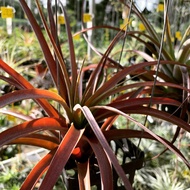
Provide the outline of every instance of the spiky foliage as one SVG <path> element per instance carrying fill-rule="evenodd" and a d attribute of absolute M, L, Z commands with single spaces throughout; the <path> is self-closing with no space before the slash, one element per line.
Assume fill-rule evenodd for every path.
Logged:
<path fill-rule="evenodd" d="M 27 99 L 32 99 L 46 112 L 47 117 L 38 118 L 34 119 L 20 116 L 23 120 L 27 120 L 0 133 L 0 145 L 11 144 L 27 144 L 46 148 L 50 150 L 48 154 L 38 162 L 27 177 L 25 181 L 22 185 L 21 189 L 33 189 L 38 181 L 42 179 L 39 189 L 52 189 L 58 179 L 63 173 L 65 169 L 74 169 L 77 173 L 78 177 L 77 184 L 80 189 L 90 189 L 90 185 L 96 185 L 104 189 L 113 189 L 117 187 L 118 175 L 126 189 L 132 189 L 132 185 L 126 175 L 126 173 L 134 175 L 133 169 L 138 169 L 135 167 L 142 167 L 143 155 L 138 152 L 130 156 L 134 163 L 125 163 L 120 165 L 115 155 L 108 142 L 112 141 L 117 142 L 122 139 L 131 138 L 144 138 L 158 141 L 171 151 L 181 158 L 186 165 L 190 167 L 189 163 L 178 148 L 174 146 L 172 142 L 158 135 L 138 121 L 131 117 L 130 114 L 150 115 L 167 121 L 176 125 L 181 129 L 190 132 L 189 124 L 181 118 L 158 108 L 165 105 L 179 107 L 181 106 L 181 102 L 169 96 L 164 96 L 163 92 L 169 87 L 189 93 L 189 88 L 175 83 L 171 80 L 167 81 L 168 77 L 167 75 L 159 71 L 157 75 L 164 80 L 155 82 L 154 77 L 157 71 L 153 67 L 158 65 L 158 61 L 144 62 L 134 65 L 126 67 L 121 66 L 118 62 L 109 58 L 110 53 L 120 39 L 126 36 L 126 33 L 120 30 L 112 41 L 104 54 L 99 53 L 91 46 L 101 57 L 100 61 L 95 65 L 91 65 L 87 67 L 78 68 L 75 56 L 74 47 L 68 18 L 64 8 L 60 3 L 62 11 L 64 15 L 68 41 L 68 49 L 70 57 L 70 72 L 67 68 L 64 57 L 64 53 L 61 49 L 54 19 L 54 13 L 52 9 L 51 0 L 48 0 L 48 14 L 49 22 L 45 18 L 38 0 L 36 0 L 37 7 L 47 34 L 49 41 L 45 39 L 40 27 L 31 11 L 24 0 L 20 0 L 20 3 L 31 24 L 40 44 L 48 67 L 58 93 L 47 90 L 34 88 L 31 84 L 18 73 L 4 62 L 0 60 L 0 68 L 10 76 L 6 77 L 2 73 L 0 78 L 10 84 L 16 86 L 18 90 L 0 97 L 0 107 L 8 108 L 11 103 Z M 138 126 L 139 130 L 127 128 L 121 129 L 113 128 L 113 124 L 119 115 Z M 135 73 L 141 74 L 145 80 L 132 83 L 125 77 Z M 170 67 L 174 65 L 182 66 L 182 63 L 171 60 L 159 61 L 159 65 Z M 84 89 L 83 77 L 84 71 L 93 68 L 92 72 L 86 83 Z M 128 143 L 129 146 L 127 152 L 137 150 L 132 144 Z M 136 32 L 131 32 L 127 34 L 135 37 Z M 152 96 L 152 88 L 157 96 Z M 68 184 L 68 179 L 65 177 L 65 184 Z M 95 175 L 97 170 L 101 175 Z M 153 68 L 147 71 L 147 67 Z M 185 68 L 189 67 L 183 64 Z"/>

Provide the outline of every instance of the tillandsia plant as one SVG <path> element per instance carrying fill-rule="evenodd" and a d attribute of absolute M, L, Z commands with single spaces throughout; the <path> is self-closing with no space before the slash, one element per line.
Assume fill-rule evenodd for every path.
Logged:
<path fill-rule="evenodd" d="M 137 55 L 139 52 L 144 59 L 148 61 L 159 60 L 159 64 L 157 66 L 157 81 L 160 78 L 166 82 L 170 82 L 183 85 L 183 86 L 187 87 L 189 78 L 189 67 L 190 43 L 189 39 L 190 31 L 190 25 L 186 29 L 183 36 L 177 37 L 180 42 L 176 43 L 176 39 L 172 36 L 170 20 L 168 10 L 172 9 L 172 5 L 169 1 L 165 0 L 163 6 L 164 4 L 164 9 L 163 13 L 164 17 L 164 21 L 163 26 L 164 24 L 162 35 L 158 34 L 154 28 L 154 27 L 148 20 L 137 8 L 133 3 L 132 8 L 133 12 L 139 19 L 144 25 L 145 31 L 140 31 L 129 33 L 129 37 L 130 36 L 136 39 L 146 47 L 149 51 L 151 55 L 137 51 L 136 50 Z M 166 96 L 174 97 L 182 102 L 187 98 L 187 94 L 185 98 L 184 95 L 183 90 L 175 89 L 173 87 L 165 89 L 165 93 L 169 95 Z M 122 0 L 119 1 L 125 6 L 129 8 L 130 4 Z M 166 64 L 162 64 L 165 60 L 169 62 Z M 181 31 L 175 31 L 174 34 L 176 36 L 175 32 L 178 33 Z M 143 79 L 143 76 L 140 75 L 139 78 Z M 158 75 L 165 75 L 161 76 Z"/>
<path fill-rule="evenodd" d="M 143 57 L 147 61 L 158 60 L 158 63 L 154 69 L 149 68 L 144 70 L 144 73 L 141 71 L 134 72 L 137 78 L 144 81 L 148 81 L 152 80 L 156 83 L 160 81 L 164 81 L 171 84 L 161 88 L 159 87 L 163 96 L 182 102 L 180 106 L 168 105 L 162 105 L 161 108 L 162 110 L 179 117 L 184 120 L 188 123 L 189 122 L 187 114 L 189 107 L 189 92 L 185 90 L 189 88 L 189 71 L 190 49 L 189 37 L 190 31 L 190 26 L 187 26 L 186 31 L 184 28 L 184 35 L 179 37 L 175 39 L 173 36 L 177 33 L 181 34 L 180 31 L 171 32 L 171 25 L 170 21 L 169 10 L 173 10 L 173 6 L 171 2 L 167 0 L 163 1 L 163 17 L 164 15 L 163 24 L 163 30 L 161 35 L 157 33 L 153 25 L 149 21 L 138 9 L 133 3 L 132 7 L 132 11 L 139 19 L 143 23 L 145 31 L 129 32 L 128 35 L 136 39 L 145 46 L 148 51 L 149 51 L 150 55 L 140 51 L 136 50 L 132 50 Z M 178 126 L 173 141 L 174 143 L 177 138 L 181 130 Z M 150 96 L 157 96 L 155 89 L 159 90 L 155 85 Z M 130 3 L 120 0 L 121 3 L 126 7 L 130 8 Z M 174 88 L 175 84 L 180 84 L 182 88 Z M 147 73 L 152 73 L 152 77 L 148 77 Z M 152 71 L 156 69 L 156 72 Z"/>
<path fill-rule="evenodd" d="M 47 4 L 49 21 L 47 21 L 38 0 L 35 1 L 44 27 L 48 37 L 48 41 L 45 39 L 40 27 L 31 11 L 24 0 L 19 1 L 37 37 L 42 50 L 50 73 L 55 86 L 58 92 L 53 92 L 49 90 L 35 88 L 24 78 L 7 64 L 1 60 L 0 65 L 1 72 L 0 79 L 14 86 L 19 90 L 0 96 L 0 107 L 16 117 L 22 118 L 23 122 L 8 129 L 0 133 L 0 146 L 12 144 L 26 144 L 46 148 L 50 152 L 45 156 L 36 164 L 22 184 L 21 189 L 33 189 L 40 180 L 39 190 L 45 190 L 52 189 L 60 176 L 63 181 L 63 186 L 67 189 L 89 189 L 94 185 L 99 189 L 119 189 L 118 184 L 126 189 L 131 190 L 134 173 L 132 170 L 142 167 L 143 154 L 128 138 L 144 138 L 158 141 L 171 151 L 181 158 L 188 168 L 190 168 L 190 163 L 183 155 L 179 149 L 174 146 L 171 142 L 156 134 L 129 115 L 132 114 L 151 115 L 174 124 L 178 126 L 186 131 L 190 132 L 189 125 L 186 121 L 167 112 L 159 109 L 159 105 L 172 105 L 177 107 L 181 106 L 181 102 L 171 98 L 163 96 L 163 87 L 166 86 L 181 89 L 188 93 L 188 88 L 171 82 L 153 82 L 155 71 L 150 71 L 146 73 L 146 77 L 150 79 L 149 81 L 138 81 L 131 83 L 127 76 L 136 72 L 146 72 L 145 68 L 153 65 L 157 65 L 157 61 L 148 62 L 126 67 L 121 66 L 118 62 L 109 58 L 110 53 L 119 40 L 123 38 L 123 32 L 119 31 L 112 41 L 104 54 L 100 54 L 102 59 L 95 65 L 83 66 L 79 68 L 76 60 L 71 30 L 68 17 L 62 4 L 60 2 L 60 7 L 64 15 L 68 41 L 68 49 L 70 57 L 70 70 L 68 70 L 60 44 L 58 35 L 56 31 L 56 21 L 54 21 L 54 13 L 52 7 L 51 0 L 48 0 Z M 17 101 L 25 100 L 26 99 L 31 99 L 45 111 L 45 117 L 35 118 L 11 112 L 9 105 Z M 119 129 L 114 122 L 120 116 L 122 116 L 139 127 L 139 130 L 129 128 Z M 121 144 L 120 148 L 124 150 L 122 153 L 127 155 L 132 161 L 126 163 L 125 158 L 121 163 L 117 158 L 117 153 L 113 151 L 109 143 L 115 141 L 115 146 Z M 87 70 L 93 68 L 92 72 L 84 85 L 84 75 Z M 156 97 L 151 97 L 151 93 L 153 86 L 155 89 Z M 70 178 L 68 172 L 71 168 L 74 173 Z M 173 63 L 166 61 L 162 65 Z M 160 76 L 166 78 L 165 74 Z M 125 175 L 129 173 L 129 178 Z"/>

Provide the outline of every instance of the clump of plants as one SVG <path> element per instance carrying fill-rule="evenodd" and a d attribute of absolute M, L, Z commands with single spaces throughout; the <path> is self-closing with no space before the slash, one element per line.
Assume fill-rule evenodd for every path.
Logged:
<path fill-rule="evenodd" d="M 188 110 L 183 101 L 179 99 L 174 98 L 167 90 L 171 88 L 181 91 L 185 94 L 189 94 L 189 90 L 186 85 L 182 86 L 169 79 L 166 73 L 159 69 L 154 69 L 159 65 L 166 67 L 172 67 L 176 64 L 181 70 L 189 68 L 186 64 L 172 60 L 150 60 L 129 66 L 124 67 L 116 60 L 110 59 L 110 54 L 117 43 L 127 35 L 140 39 L 139 37 L 135 36 L 136 32 L 127 32 L 120 30 L 108 46 L 105 53 L 100 53 L 91 45 L 95 52 L 101 55 L 101 59 L 95 64 L 91 64 L 87 66 L 83 65 L 79 67 L 77 63 L 71 30 L 66 12 L 60 1 L 59 5 L 64 15 L 69 56 L 69 70 L 65 61 L 64 52 L 62 52 L 56 25 L 53 14 L 57 14 L 52 8 L 51 0 L 47 1 L 48 15 L 47 21 L 38 0 L 36 0 L 36 5 L 48 38 L 47 40 L 33 14 L 24 0 L 19 1 L 35 33 L 40 45 L 50 74 L 55 87 L 56 91 L 35 87 L 19 73 L 2 60 L 0 60 L 1 80 L 16 87 L 15 91 L 5 94 L 0 97 L 0 105 L 1 109 L 10 110 L 6 113 L 12 114 L 10 105 L 15 102 L 32 99 L 36 107 L 43 110 L 43 115 L 39 118 L 32 118 L 27 115 L 17 113 L 13 115 L 20 118 L 24 121 L 0 133 L 0 146 L 12 144 L 24 144 L 41 147 L 48 149 L 49 153 L 38 162 L 27 176 L 20 189 L 35 189 L 37 184 L 39 189 L 52 189 L 60 177 L 62 180 L 63 186 L 67 189 L 90 189 L 92 185 L 100 189 L 116 189 L 123 188 L 131 190 L 132 188 L 135 171 L 143 166 L 144 154 L 130 139 L 135 138 L 141 139 L 143 138 L 152 140 L 160 143 L 165 146 L 166 150 L 172 152 L 178 156 L 189 169 L 190 165 L 189 161 L 183 154 L 180 148 L 177 148 L 173 143 L 179 134 L 179 130 L 190 132 L 188 118 Z M 156 134 L 152 128 L 145 126 L 146 122 L 138 121 L 130 115 L 137 114 L 147 117 L 151 116 L 171 123 L 178 126 L 178 130 L 170 140 L 163 136 Z M 117 121 L 119 115 L 135 125 L 135 128 L 126 126 L 122 130 Z M 180 109 L 181 113 L 184 117 L 172 113 L 166 109 L 161 108 L 171 106 Z M 132 81 L 130 77 L 132 75 L 141 79 Z M 88 77 L 84 79 L 85 73 L 90 70 Z M 157 80 L 158 75 L 163 80 Z M 184 96 L 184 101 L 188 96 Z M 86 29 L 81 32 L 85 33 Z M 145 55 L 146 59 L 150 58 Z M 163 126 L 164 130 L 168 129 Z M 140 54 L 144 55 L 141 51 Z"/>

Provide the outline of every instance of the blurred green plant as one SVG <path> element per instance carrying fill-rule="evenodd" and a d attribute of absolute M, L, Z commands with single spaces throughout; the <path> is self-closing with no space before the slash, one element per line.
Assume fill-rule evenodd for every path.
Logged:
<path fill-rule="evenodd" d="M 20 188 L 20 186 L 24 180 L 28 172 L 29 172 L 29 167 L 27 166 L 28 168 L 26 169 L 21 169 L 18 167 L 18 163 L 13 163 L 15 164 L 12 164 L 11 168 L 7 168 L 4 170 L 0 172 L 0 189 L 11 190 L 19 190 Z"/>
<path fill-rule="evenodd" d="M 20 73 L 22 73 L 26 76 L 31 77 L 35 77 L 36 73 L 34 70 L 36 64 L 38 64 L 42 58 L 42 52 L 40 51 L 40 47 L 38 43 L 34 33 L 30 33 L 26 32 L 21 29 L 17 28 L 15 28 L 14 33 L 14 35 L 10 36 L 6 36 L 6 35 L 1 37 L 0 43 L 1 59 L 6 62 L 10 64 L 9 65 Z"/>
<path fill-rule="evenodd" d="M 179 180 L 179 178 L 174 176 L 173 169 L 172 170 L 171 166 L 163 166 L 165 167 L 160 167 L 153 169 L 155 170 L 149 169 L 151 170 L 146 169 L 142 169 L 142 170 L 137 172 L 138 174 L 136 175 L 135 184 L 137 190 L 145 189 L 156 190 L 162 190 L 160 189 L 167 190 L 189 190 L 189 183 L 185 183 L 183 180 Z"/>

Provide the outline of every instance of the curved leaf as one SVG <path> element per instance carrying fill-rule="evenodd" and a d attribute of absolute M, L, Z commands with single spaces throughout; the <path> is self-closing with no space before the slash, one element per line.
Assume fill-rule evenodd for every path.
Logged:
<path fill-rule="evenodd" d="M 118 43 L 118 42 L 122 35 L 123 36 L 122 32 L 120 31 L 114 38 L 110 44 L 106 51 L 103 55 L 100 61 L 99 60 L 98 68 L 97 66 L 91 75 L 91 76 L 89 80 L 83 96 L 82 104 L 84 104 L 85 100 L 86 100 L 91 97 L 98 88 L 99 87 L 98 84 L 100 83 L 101 75 L 108 59 L 108 57 L 110 53 L 114 47 L 115 44 Z"/>
<path fill-rule="evenodd" d="M 132 190 L 131 184 L 130 183 L 125 174 L 123 170 L 119 164 L 117 159 L 113 153 L 113 152 L 106 140 L 102 132 L 88 107 L 84 106 L 84 107 L 79 106 L 81 105 L 76 105 L 74 109 L 76 110 L 79 109 L 82 111 L 90 126 L 99 142 L 107 154 L 116 171 L 123 181 L 126 189 Z"/>
<path fill-rule="evenodd" d="M 57 68 L 56 67 L 54 72 L 51 72 L 51 68 L 50 70 L 51 74 L 57 81 L 56 85 L 58 90 L 60 94 L 65 100 L 67 102 L 68 99 L 70 103 L 71 102 L 70 95 L 71 95 L 70 86 L 70 82 L 65 62 L 53 37 L 48 27 L 47 21 L 46 20 L 43 14 L 42 10 L 40 6 L 39 1 L 36 0 L 36 4 L 44 26 L 48 35 L 48 36 L 53 47 L 54 52 L 56 56 L 56 58 L 59 62 L 59 66 L 58 65 L 54 60 L 54 62 L 49 60 L 47 60 L 48 66 L 51 67 L 54 65 L 59 67 Z M 41 39 L 39 37 L 38 40 L 42 48 L 43 52 L 45 51 L 45 55 L 47 53 L 46 50 L 46 49 L 50 47 L 45 47 L 48 45 L 43 45 L 43 41 L 39 40 Z M 38 37 L 38 35 L 39 31 L 34 29 L 34 31 Z M 36 26 L 35 23 L 30 23 L 34 25 L 33 28 L 37 27 Z M 58 72 L 61 75 L 57 76 Z M 61 74 L 60 70 L 60 67 L 62 72 Z M 32 17 L 31 18 L 32 20 Z"/>
<path fill-rule="evenodd" d="M 128 119 L 136 124 L 146 132 L 148 133 L 154 138 L 169 149 L 181 158 L 188 167 L 190 168 L 190 164 L 186 158 L 181 154 L 177 148 L 170 143 L 170 144 L 164 139 L 160 137 L 154 133 L 149 129 L 143 125 L 142 124 L 131 117 L 124 112 L 119 110 L 112 107 L 107 106 L 99 106 L 99 108 L 101 107 L 101 109 L 109 110 L 109 111 L 113 112 L 118 115 L 121 115 Z M 178 120 L 178 118 L 174 117 L 171 116 L 173 120 L 177 120 L 176 121 L 177 122 L 181 121 L 180 123 L 177 123 L 182 127 L 186 128 L 184 129 L 190 132 L 190 129 L 186 122 L 184 122 L 182 120 Z M 148 108 L 147 111 L 151 112 L 152 112 L 152 110 L 150 111 L 150 108 Z M 138 113 L 138 111 L 136 108 L 135 113 Z M 147 113 L 147 115 L 153 115 L 148 113 Z M 169 114 L 164 114 L 168 116 Z M 171 123 L 175 123 L 175 121 L 174 121 Z M 98 106 L 95 107 L 98 108 Z M 165 119 L 166 121 L 168 120 L 166 119 Z M 182 122 L 183 124 L 183 126 L 182 126 Z M 139 107 L 138 109 L 140 109 Z M 157 109 L 156 111 L 158 111 Z M 181 125 L 179 124 L 181 123 Z"/>
<path fill-rule="evenodd" d="M 113 189 L 112 178 L 113 180 L 111 164 L 109 158 L 96 137 L 92 135 L 90 138 L 88 138 L 85 136 L 82 138 L 85 140 L 89 143 L 97 159 L 98 165 L 100 170 L 101 182 L 102 189 L 107 189 L 111 190 Z"/>
<path fill-rule="evenodd" d="M 125 109 L 129 108 L 128 107 L 140 105 L 140 106 L 147 105 L 147 107 L 150 103 L 150 101 L 152 105 L 157 104 L 172 105 L 176 106 L 176 107 L 181 105 L 181 103 L 173 99 L 160 97 L 154 97 L 150 99 L 150 97 L 146 97 L 148 98 L 132 98 L 125 100 L 125 99 L 120 101 L 116 101 L 109 104 L 107 105 L 113 107 L 120 110 Z"/>
<path fill-rule="evenodd" d="M 19 0 L 20 3 L 24 11 L 27 16 L 30 23 L 37 37 L 44 54 L 44 56 L 48 64 L 50 71 L 52 74 L 53 79 L 57 87 L 58 84 L 57 77 L 56 78 L 57 71 L 56 64 L 49 47 L 46 40 L 45 39 L 40 27 L 37 22 L 34 16 L 28 6 L 25 0 Z M 61 80 L 60 82 L 62 83 L 63 81 Z M 36 2 L 38 2 L 37 0 Z"/>
<path fill-rule="evenodd" d="M 185 41 L 180 51 L 180 55 L 178 59 L 178 61 L 185 64 L 188 59 L 189 59 L 190 49 L 190 39 L 189 39 Z"/>
<path fill-rule="evenodd" d="M 188 123 L 187 123 L 183 120 L 175 116 L 164 111 L 161 111 L 153 108 L 141 106 L 130 106 L 132 107 L 127 107 L 125 110 L 124 108 L 120 110 L 126 114 L 137 114 L 150 115 L 157 118 L 162 119 L 169 122 L 174 124 L 184 129 L 189 132 L 190 132 L 190 128 Z M 106 109 L 102 108 L 105 106 L 95 106 L 90 109 L 93 110 L 98 109 L 96 113 L 96 120 L 101 121 L 108 117 L 115 115 L 115 112 L 111 112 L 112 108 L 115 109 L 113 106 L 109 109 L 108 107 L 106 113 L 104 110 Z M 119 110 L 119 108 L 116 109 Z M 106 105 L 105 107 L 107 107 Z"/>
<path fill-rule="evenodd" d="M 27 135 L 32 133 L 37 132 L 44 130 L 56 130 L 63 131 L 67 130 L 67 125 L 62 120 L 54 118 L 50 118 L 46 117 L 48 118 L 34 119 L 35 120 L 25 122 L 21 124 L 15 126 L 4 131 L 0 133 L 0 146 L 2 146 L 6 144 L 11 142 L 13 140 L 18 139 L 16 138 L 27 136 Z"/>
<path fill-rule="evenodd" d="M 0 113 L 1 113 L 13 116 L 20 119 L 27 121 L 34 119 L 33 118 L 29 116 L 19 113 L 16 112 L 11 110 L 5 109 L 0 109 Z"/>
<path fill-rule="evenodd" d="M 90 166 L 89 160 L 89 158 L 86 162 L 82 163 L 78 162 L 77 165 L 78 173 L 79 185 L 80 189 L 91 189 L 90 180 L 91 182 L 90 177 L 90 171 L 89 164 Z"/>
<path fill-rule="evenodd" d="M 28 99 L 50 99 L 54 100 L 58 102 L 62 105 L 66 112 L 68 117 L 72 122 L 72 117 L 70 109 L 67 105 L 65 101 L 62 97 L 55 93 L 47 90 L 37 89 L 24 89 L 26 90 L 21 90 L 15 91 L 11 93 L 6 94 L 0 97 L 0 107 L 3 107 L 10 104 L 21 100 Z"/>
<path fill-rule="evenodd" d="M 108 141 L 121 139 L 124 138 L 142 138 L 159 141 L 147 132 L 143 131 L 142 133 L 142 131 L 127 129 L 112 129 L 114 130 L 109 130 L 104 132 L 105 137 Z M 181 154 L 183 153 L 177 148 L 173 145 L 173 139 L 172 142 L 170 142 L 167 140 L 159 136 L 162 140 L 176 151 L 176 155 L 178 155 L 180 157 L 185 157 Z M 155 157 L 157 157 L 161 154 L 162 154 L 167 150 L 169 149 L 167 147 L 165 150 L 160 153 L 160 154 Z"/>
<path fill-rule="evenodd" d="M 63 5 L 60 0 L 60 6 L 61 4 L 62 11 L 64 15 L 65 21 L 66 30 L 68 39 L 69 51 L 70 55 L 71 69 L 72 83 L 73 91 L 73 95 L 75 92 L 76 87 L 77 75 L 77 68 L 78 70 L 76 63 L 75 51 L 73 41 L 71 29 L 69 22 L 69 19 L 66 13 L 65 9 Z"/>
<path fill-rule="evenodd" d="M 55 137 L 39 134 L 32 134 L 30 135 L 26 135 L 28 136 L 17 138 L 19 139 L 12 140 L 10 144 L 23 144 L 28 145 L 41 147 L 46 149 L 51 150 L 55 148 L 59 145 L 59 139 Z"/>
<path fill-rule="evenodd" d="M 48 170 L 41 185 L 40 186 L 39 190 L 51 190 L 56 182 L 69 158 L 80 139 L 85 129 L 83 129 L 79 130 L 74 127 L 74 125 L 71 125 L 71 126 L 63 138 L 52 160 Z"/>
<path fill-rule="evenodd" d="M 148 47 L 147 39 L 149 41 L 152 42 L 159 50 L 160 44 L 160 42 L 150 35 L 149 35 L 146 33 L 139 31 L 127 31 L 126 34 L 127 35 L 138 40 L 138 41 L 142 43 L 146 46 Z M 120 28 L 115 27 L 106 25 L 102 25 L 100 26 L 94 26 L 90 28 L 87 28 L 83 29 L 79 32 L 75 33 L 75 35 L 77 35 L 81 33 L 85 33 L 89 30 L 100 29 L 100 28 L 105 29 L 111 29 L 119 32 L 119 30 L 122 34 L 126 32 L 125 31 L 120 29 Z M 162 51 L 162 55 L 165 61 L 166 60 L 173 60 L 171 56 L 168 51 L 164 49 Z M 86 39 L 90 45 L 92 49 L 97 54 L 101 56 L 104 55 L 101 53 Z M 118 65 L 119 68 L 122 68 L 122 66 L 118 64 L 118 63 L 113 60 L 108 58 L 109 61 L 116 65 Z M 153 53 L 157 55 L 157 52 L 155 52 Z"/>
<path fill-rule="evenodd" d="M 28 81 L 13 69 L 0 59 L 0 68 L 10 75 L 13 78 L 7 78 L 7 80 L 6 81 L 15 86 L 19 89 L 30 89 L 34 88 Z M 40 99 L 37 99 L 38 104 L 46 111 L 49 116 L 60 117 L 60 116 L 56 110 L 50 105 L 48 101 Z"/>
<path fill-rule="evenodd" d="M 96 91 L 91 96 L 87 101 L 86 99 L 85 105 L 87 105 L 88 106 L 97 104 L 98 100 L 99 101 L 100 97 L 104 95 L 108 91 L 110 91 L 110 89 L 115 88 L 120 81 L 126 77 L 126 75 L 130 74 L 142 68 L 149 66 L 156 65 L 157 63 L 157 61 L 152 61 L 154 62 L 142 62 L 144 63 L 134 65 L 127 67 L 120 71 L 107 81 Z M 177 62 L 173 61 L 162 61 L 159 63 L 164 64 L 177 64 Z"/>
<path fill-rule="evenodd" d="M 179 46 L 179 51 L 181 49 L 184 44 L 184 43 L 189 35 L 190 31 L 190 25 L 189 25 L 186 30 L 183 36 Z"/>
<path fill-rule="evenodd" d="M 37 183 L 40 178 L 45 172 L 47 170 L 50 163 L 57 149 L 54 149 L 52 150 L 37 163 L 36 165 L 28 175 L 24 182 L 23 183 L 20 189 L 20 190 L 24 190 L 29 189 L 31 190 L 35 188 L 35 184 Z"/>

